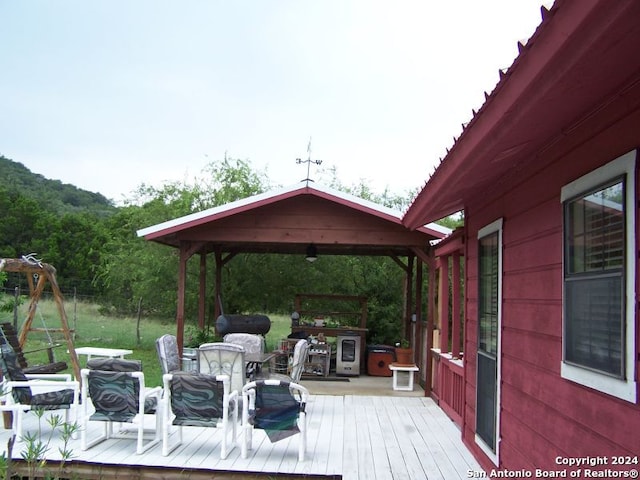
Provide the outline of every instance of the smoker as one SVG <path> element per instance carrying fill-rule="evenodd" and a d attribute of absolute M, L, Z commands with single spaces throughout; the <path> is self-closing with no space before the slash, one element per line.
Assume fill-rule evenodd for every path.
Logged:
<path fill-rule="evenodd" d="M 337 336 L 336 372 L 336 375 L 349 376 L 357 376 L 360 374 L 361 338 L 356 332 L 345 332 Z"/>
<path fill-rule="evenodd" d="M 216 321 L 216 330 L 219 335 L 223 336 L 229 333 L 245 333 L 266 335 L 269 331 L 271 327 L 271 321 L 268 316 L 260 314 L 247 315 L 237 314 L 221 314 Z"/>

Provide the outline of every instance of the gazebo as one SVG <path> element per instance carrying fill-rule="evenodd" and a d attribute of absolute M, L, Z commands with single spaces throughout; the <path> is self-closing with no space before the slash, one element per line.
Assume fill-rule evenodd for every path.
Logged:
<path fill-rule="evenodd" d="M 183 344 L 187 261 L 196 254 L 200 259 L 199 300 L 199 326 L 204 327 L 206 306 L 206 277 L 209 255 L 213 256 L 215 263 L 214 312 L 216 318 L 220 313 L 219 297 L 221 292 L 222 267 L 235 256 L 242 253 L 269 253 L 305 255 L 310 248 L 320 255 L 389 256 L 405 271 L 407 287 L 415 283 L 416 299 L 412 298 L 412 289 L 405 288 L 406 296 L 403 320 L 405 330 L 413 314 L 422 319 L 421 307 L 423 286 L 422 263 L 432 266 L 431 243 L 445 237 L 451 230 L 433 223 L 413 230 L 402 225 L 402 213 L 310 181 L 304 181 L 289 187 L 274 190 L 141 229 L 137 233 L 139 237 L 179 249 L 179 265 L 177 299 L 177 335 L 179 346 Z M 434 309 L 428 308 L 431 316 Z"/>

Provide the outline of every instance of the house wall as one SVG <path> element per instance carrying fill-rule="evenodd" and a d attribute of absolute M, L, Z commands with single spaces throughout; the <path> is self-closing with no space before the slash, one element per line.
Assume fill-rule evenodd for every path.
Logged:
<path fill-rule="evenodd" d="M 465 407 L 463 439 L 487 471 L 495 467 L 475 443 L 475 406 L 477 325 L 477 234 L 479 229 L 499 218 L 503 218 L 503 255 L 501 424 L 500 431 L 499 468 L 512 470 L 561 469 L 555 462 L 556 457 L 635 455 L 640 454 L 640 407 L 561 378 L 562 342 L 562 210 L 560 198 L 562 186 L 640 146 L 640 87 L 635 86 L 617 108 L 608 107 L 586 120 L 530 162 L 527 170 L 521 172 L 492 199 L 476 198 L 465 207 L 466 234 L 465 375 Z M 636 358 L 636 380 L 640 360 Z"/>

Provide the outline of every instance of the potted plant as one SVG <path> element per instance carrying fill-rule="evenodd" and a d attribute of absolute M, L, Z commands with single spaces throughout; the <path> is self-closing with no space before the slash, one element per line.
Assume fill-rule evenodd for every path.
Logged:
<path fill-rule="evenodd" d="M 410 346 L 408 339 L 402 339 L 401 341 L 396 343 L 395 347 L 396 363 L 402 365 L 411 365 L 414 363 L 413 356 L 413 350 Z"/>

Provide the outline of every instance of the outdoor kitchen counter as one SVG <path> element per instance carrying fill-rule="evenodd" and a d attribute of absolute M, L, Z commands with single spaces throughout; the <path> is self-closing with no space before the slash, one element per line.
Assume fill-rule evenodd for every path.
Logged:
<path fill-rule="evenodd" d="M 326 326 L 319 327 L 308 325 L 299 325 L 297 326 L 292 326 L 291 329 L 292 333 L 304 332 L 308 335 L 317 336 L 320 332 L 326 337 L 336 337 L 339 335 L 343 335 L 348 332 L 352 332 L 360 336 L 362 346 L 360 356 L 360 364 L 362 369 L 366 365 L 365 360 L 365 356 L 366 334 L 369 329 L 357 327 L 324 327 Z"/>

